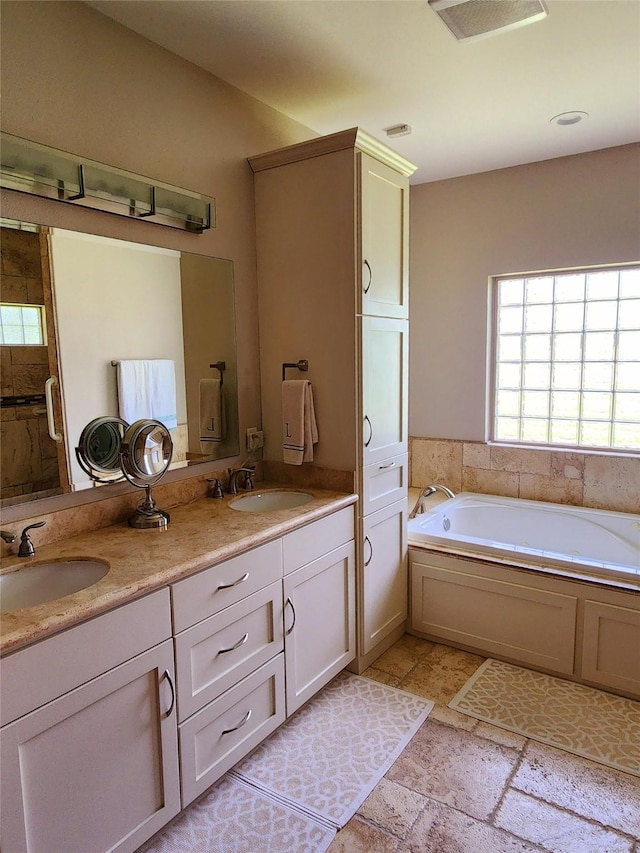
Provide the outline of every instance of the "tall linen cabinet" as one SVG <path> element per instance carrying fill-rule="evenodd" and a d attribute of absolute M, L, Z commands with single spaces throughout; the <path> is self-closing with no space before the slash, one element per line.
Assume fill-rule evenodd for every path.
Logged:
<path fill-rule="evenodd" d="M 407 574 L 406 505 L 408 478 L 407 434 L 409 179 L 416 166 L 357 128 L 249 158 L 255 181 L 262 410 L 265 439 L 264 460 L 283 465 L 281 393 L 282 377 L 311 380 L 319 434 L 313 461 L 300 467 L 285 465 L 293 483 L 333 486 L 347 482 L 359 495 L 356 543 L 357 577 L 357 655 L 350 668 L 360 673 L 403 633 L 407 616 Z M 308 372 L 283 371 L 283 365 L 308 360 Z"/>

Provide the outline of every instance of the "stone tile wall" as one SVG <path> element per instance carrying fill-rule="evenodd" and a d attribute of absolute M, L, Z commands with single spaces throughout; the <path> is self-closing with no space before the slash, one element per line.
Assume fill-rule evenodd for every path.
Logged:
<path fill-rule="evenodd" d="M 619 511 L 640 513 L 640 456 L 498 446 L 480 442 L 412 437 L 410 441 L 410 485 L 417 488 L 433 482 L 443 483 L 455 491 L 467 491 Z"/>

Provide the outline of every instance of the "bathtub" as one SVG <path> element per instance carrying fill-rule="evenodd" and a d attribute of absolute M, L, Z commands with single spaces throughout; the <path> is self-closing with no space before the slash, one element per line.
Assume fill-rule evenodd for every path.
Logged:
<path fill-rule="evenodd" d="M 470 493 L 461 493 L 408 521 L 408 541 L 410 546 L 424 547 L 504 562 L 587 577 L 613 578 L 640 588 L 640 515 L 607 511 L 542 502 Z"/>

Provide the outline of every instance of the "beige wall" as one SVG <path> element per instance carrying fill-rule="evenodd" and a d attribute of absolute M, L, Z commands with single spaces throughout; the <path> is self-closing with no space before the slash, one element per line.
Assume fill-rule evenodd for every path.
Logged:
<path fill-rule="evenodd" d="M 411 201 L 410 404 L 410 436 L 481 441 L 485 439 L 487 317 L 488 277 L 497 274 L 636 260 L 640 259 L 640 145 L 636 144 L 412 187 Z"/>
<path fill-rule="evenodd" d="M 217 228 L 199 235 L 8 192 L 2 194 L 2 215 L 234 260 L 238 343 L 239 418 L 241 431 L 260 424 L 260 406 L 253 180 L 246 157 L 316 136 L 311 131 L 128 30 L 79 2 L 2 2 L 1 54 L 2 94 L 2 130 L 217 198 Z"/>

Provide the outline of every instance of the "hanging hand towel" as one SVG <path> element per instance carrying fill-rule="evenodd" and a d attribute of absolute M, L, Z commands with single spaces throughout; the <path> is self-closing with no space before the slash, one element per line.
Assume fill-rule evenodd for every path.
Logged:
<path fill-rule="evenodd" d="M 304 380 L 285 380 L 282 385 L 283 445 L 283 459 L 285 463 L 299 465 L 305 462 L 313 461 L 313 446 L 318 440 L 318 433 L 315 415 L 311 382 Z"/>
<path fill-rule="evenodd" d="M 177 428 L 176 386 L 174 361 L 167 359 L 154 359 L 152 360 L 121 360 L 118 364 L 117 378 L 118 382 L 119 413 L 121 418 L 130 424 L 140 419 L 154 419 L 160 421 L 169 429 Z"/>
<path fill-rule="evenodd" d="M 219 443 L 224 440 L 226 428 L 225 419 L 224 393 L 221 378 L 202 378 L 199 385 L 199 416 L 201 453 L 211 453 L 210 443 Z"/>

